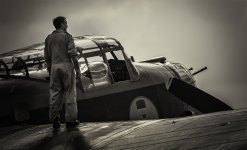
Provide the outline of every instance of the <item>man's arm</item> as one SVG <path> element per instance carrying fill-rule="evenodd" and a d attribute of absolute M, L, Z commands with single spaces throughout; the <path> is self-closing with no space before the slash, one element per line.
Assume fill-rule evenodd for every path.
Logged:
<path fill-rule="evenodd" d="M 71 35 L 70 34 L 66 34 L 68 35 L 68 52 L 70 56 L 76 72 L 77 77 L 80 77 L 81 74 L 79 65 L 77 57 L 77 49 L 75 47 L 74 41 Z"/>
<path fill-rule="evenodd" d="M 74 65 L 75 70 L 76 72 L 76 76 L 79 77 L 80 77 L 81 73 L 79 65 L 78 60 L 76 56 L 72 56 L 71 59 Z"/>

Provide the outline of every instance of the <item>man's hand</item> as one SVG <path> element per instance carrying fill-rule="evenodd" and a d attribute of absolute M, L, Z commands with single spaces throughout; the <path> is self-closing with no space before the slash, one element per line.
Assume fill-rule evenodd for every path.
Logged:
<path fill-rule="evenodd" d="M 82 92 L 84 92 L 84 88 L 83 87 L 81 78 L 81 74 L 80 70 L 76 69 L 76 82 L 78 87 L 79 85 L 79 90 L 80 88 Z"/>
<path fill-rule="evenodd" d="M 80 67 L 77 59 L 76 56 L 72 56 L 71 59 L 73 63 L 76 73 L 76 77 L 80 77 L 81 75 Z"/>
<path fill-rule="evenodd" d="M 78 79 L 79 78 L 80 80 L 81 74 L 80 70 L 76 69 L 76 78 Z"/>
<path fill-rule="evenodd" d="M 84 49 L 81 47 L 77 47 L 76 48 L 78 51 L 82 51 Z"/>

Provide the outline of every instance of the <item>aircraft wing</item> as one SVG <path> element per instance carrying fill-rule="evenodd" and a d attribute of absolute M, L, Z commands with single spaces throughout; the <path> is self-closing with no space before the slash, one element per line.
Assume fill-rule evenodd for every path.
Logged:
<path fill-rule="evenodd" d="M 176 149 L 223 149 L 221 150 L 244 149 L 247 145 L 247 109 L 243 109 L 241 110 L 233 110 L 213 113 L 181 118 L 138 121 L 112 122 L 86 123 L 81 123 L 78 128 L 70 129 L 65 129 L 64 124 L 59 131 L 53 131 L 51 124 L 45 125 L 21 125 L 9 127 L 4 127 L 0 129 L 0 150 L 35 149 L 35 150 L 54 149 L 112 149 L 116 150 L 125 149 Z"/>

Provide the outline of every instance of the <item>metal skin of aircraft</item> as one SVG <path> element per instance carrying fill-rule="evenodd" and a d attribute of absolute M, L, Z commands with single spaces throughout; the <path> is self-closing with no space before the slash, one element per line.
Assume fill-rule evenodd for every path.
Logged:
<path fill-rule="evenodd" d="M 172 150 L 186 150 L 190 149 L 203 150 L 207 149 L 212 150 L 245 150 L 247 145 L 247 109 L 240 110 L 234 110 L 203 114 L 178 118 L 159 119 L 151 120 L 127 121 L 99 122 L 83 122 L 77 128 L 66 129 L 64 123 L 59 130 L 53 130 L 51 124 L 41 125 L 34 125 L 26 124 L 4 127 L 0 128 L 0 149 L 4 150 L 82 150 L 92 149 L 93 150 Z"/>
<path fill-rule="evenodd" d="M 77 89 L 78 119 L 82 122 L 123 121 L 132 120 L 137 120 L 156 119 L 178 117 L 196 114 L 216 112 L 219 111 L 231 110 L 231 107 L 214 97 L 196 88 L 196 84 L 190 69 L 188 69 L 181 64 L 167 61 L 165 57 L 160 57 L 147 60 L 141 62 L 137 62 L 127 56 L 122 45 L 116 39 L 103 36 L 81 36 L 74 38 L 78 53 L 80 68 L 82 73 L 81 78 L 77 80 Z M 0 122 L 2 126 L 20 122 L 25 122 L 33 124 L 44 124 L 49 123 L 48 113 L 49 103 L 49 76 L 46 70 L 46 66 L 43 53 L 44 43 L 40 43 L 6 53 L 0 54 L 0 95 L 1 99 L 0 112 Z"/>

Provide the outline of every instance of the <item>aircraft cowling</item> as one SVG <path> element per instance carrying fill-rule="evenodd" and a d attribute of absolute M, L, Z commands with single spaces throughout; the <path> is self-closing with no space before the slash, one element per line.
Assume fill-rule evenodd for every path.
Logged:
<path fill-rule="evenodd" d="M 185 82 L 191 85 L 196 86 L 196 82 L 192 74 L 185 66 L 180 63 L 170 62 L 166 62 L 166 63 L 162 65 L 165 68 L 173 75 L 173 77 L 183 81 L 184 82 Z"/>

